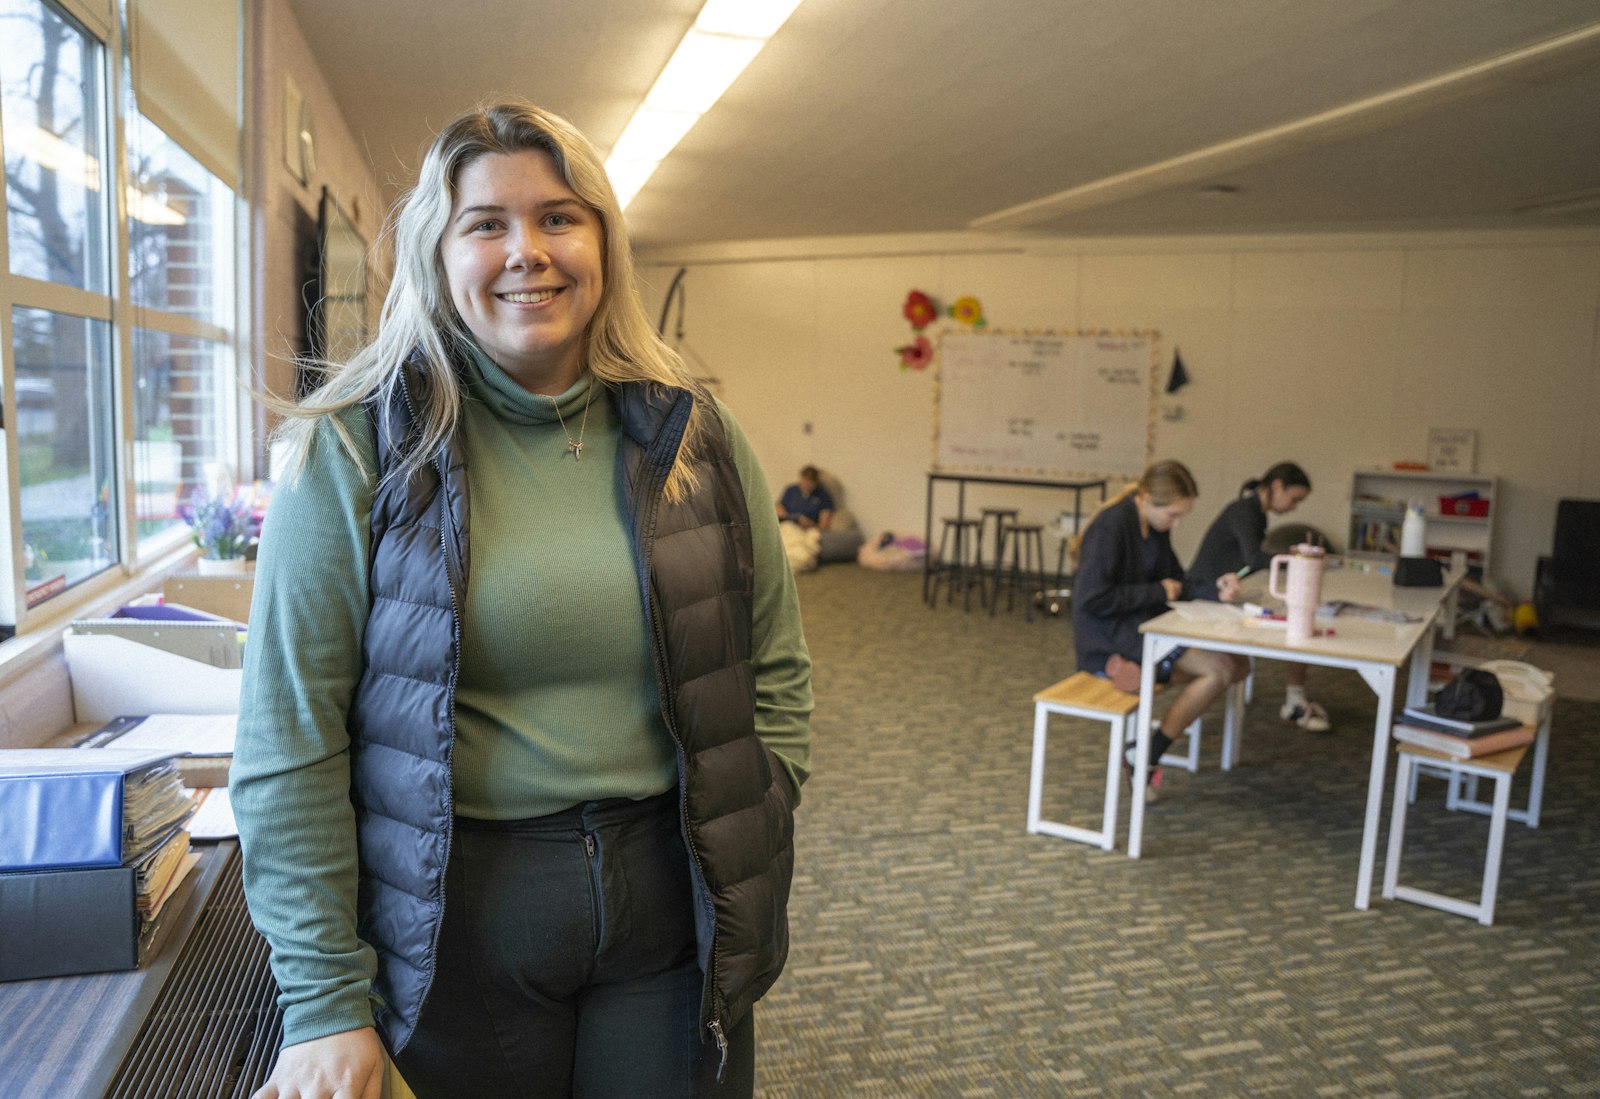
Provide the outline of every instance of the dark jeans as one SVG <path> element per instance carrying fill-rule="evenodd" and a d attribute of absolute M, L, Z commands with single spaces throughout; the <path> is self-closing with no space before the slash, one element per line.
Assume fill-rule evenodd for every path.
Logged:
<path fill-rule="evenodd" d="M 728 1031 L 729 1059 L 719 1084 L 720 1051 L 698 1021 L 703 980 L 697 957 L 688 855 L 678 825 L 676 790 L 652 799 L 591 802 L 551 816 L 500 823 L 457 818 L 446 882 L 446 906 L 434 982 L 413 1038 L 395 1062 L 420 1099 L 567 1099 L 702 1099 L 742 1099 L 753 1094 L 754 1024 L 748 1015 Z"/>

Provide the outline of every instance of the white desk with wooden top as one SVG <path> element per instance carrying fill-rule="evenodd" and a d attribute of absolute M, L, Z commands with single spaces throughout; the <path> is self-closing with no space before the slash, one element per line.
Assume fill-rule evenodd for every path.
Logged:
<path fill-rule="evenodd" d="M 1452 605 L 1464 571 L 1450 572 L 1440 588 L 1397 588 L 1388 575 L 1358 570 L 1354 565 L 1327 569 L 1321 594 L 1324 602 L 1335 600 L 1406 613 L 1416 620 L 1397 623 L 1344 615 L 1316 621 L 1319 628 L 1331 627 L 1331 635 L 1318 635 L 1302 645 L 1289 645 L 1284 628 L 1247 622 L 1247 616 L 1227 605 L 1205 604 L 1189 613 L 1181 606 L 1145 623 L 1135 773 L 1128 841 L 1128 856 L 1138 858 L 1141 853 L 1153 694 L 1153 671 L 1164 656 L 1179 645 L 1262 658 L 1350 669 L 1359 673 L 1378 699 L 1355 908 L 1366 909 L 1370 902 L 1399 668 L 1410 663 L 1406 705 L 1425 702 L 1433 635 L 1446 605 Z M 1262 603 L 1265 577 L 1247 584 L 1242 599 Z"/>

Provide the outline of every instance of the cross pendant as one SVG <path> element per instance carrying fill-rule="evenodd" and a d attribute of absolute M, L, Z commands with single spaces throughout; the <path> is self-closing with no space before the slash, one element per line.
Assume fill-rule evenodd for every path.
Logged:
<path fill-rule="evenodd" d="M 581 459 L 581 451 L 584 445 L 580 440 L 573 442 L 569 442 L 569 448 L 573 453 L 575 461 Z"/>

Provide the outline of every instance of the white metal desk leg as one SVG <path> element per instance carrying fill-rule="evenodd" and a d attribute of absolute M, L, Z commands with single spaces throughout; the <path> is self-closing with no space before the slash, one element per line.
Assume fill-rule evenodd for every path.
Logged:
<path fill-rule="evenodd" d="M 1136 718 L 1136 751 L 1130 814 L 1128 853 L 1130 858 L 1141 858 L 1143 817 L 1145 806 L 1146 783 L 1149 769 L 1149 750 L 1154 691 L 1154 676 L 1156 665 L 1164 653 L 1174 647 L 1174 642 L 1166 641 L 1159 644 L 1155 635 L 1144 635 L 1141 666 L 1140 703 Z"/>
<path fill-rule="evenodd" d="M 1530 784 L 1524 823 L 1531 828 L 1537 828 L 1539 823 L 1548 752 L 1548 743 L 1551 720 L 1550 708 L 1547 704 L 1536 738 Z"/>
<path fill-rule="evenodd" d="M 1422 706 L 1427 704 L 1427 689 L 1434 645 L 1434 635 L 1438 625 L 1437 615 L 1432 624 L 1423 632 L 1411 655 L 1405 704 L 1409 706 Z"/>
<path fill-rule="evenodd" d="M 1239 758 L 1243 708 L 1248 701 L 1248 690 L 1249 678 L 1242 682 L 1232 685 L 1225 694 L 1224 734 L 1221 761 L 1221 770 L 1231 771 Z"/>
<path fill-rule="evenodd" d="M 1398 760 L 1395 792 L 1391 815 L 1391 828 L 1382 887 L 1382 897 L 1391 900 L 1395 898 L 1402 851 L 1408 803 L 1403 791 L 1416 778 L 1412 757 L 1402 753 Z"/>
<path fill-rule="evenodd" d="M 1368 793 L 1355 904 L 1356 909 L 1364 910 L 1369 907 L 1388 757 L 1388 744 L 1391 732 L 1396 672 L 1391 665 L 1360 667 L 1360 674 L 1377 696 L 1378 708 L 1374 734 Z"/>

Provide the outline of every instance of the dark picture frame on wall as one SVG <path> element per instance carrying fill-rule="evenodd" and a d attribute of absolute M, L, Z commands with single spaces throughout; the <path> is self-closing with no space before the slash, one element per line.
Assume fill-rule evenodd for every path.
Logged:
<path fill-rule="evenodd" d="M 307 289 L 306 347 L 310 362 L 344 362 L 367 341 L 368 243 L 328 188 L 323 189 L 319 206 L 314 265 Z M 302 369 L 300 386 L 303 393 L 316 384 Z"/>

